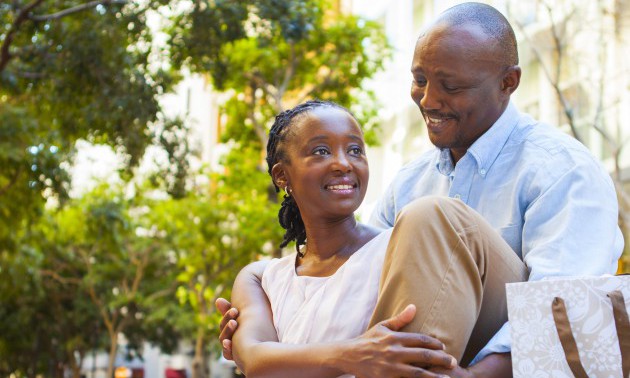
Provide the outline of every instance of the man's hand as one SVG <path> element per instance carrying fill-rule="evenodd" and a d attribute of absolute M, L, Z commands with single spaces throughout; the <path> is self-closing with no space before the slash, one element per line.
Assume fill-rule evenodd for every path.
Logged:
<path fill-rule="evenodd" d="M 348 341 L 343 349 L 343 353 L 339 356 L 341 369 L 346 372 L 362 378 L 403 377 L 446 377 L 445 373 L 435 373 L 429 370 L 433 367 L 442 367 L 444 372 L 449 372 L 457 366 L 455 358 L 444 352 L 444 346 L 442 342 L 428 335 L 415 333 L 397 332 L 412 320 L 416 312 L 415 306 L 409 305 L 404 311 L 393 317 L 377 324 L 361 336 Z"/>
<path fill-rule="evenodd" d="M 458 366 L 453 369 L 448 370 L 448 369 L 437 368 L 431 369 L 431 371 L 449 376 L 453 378 L 473 378 L 477 377 L 490 378 L 503 378 L 512 377 L 511 353 L 494 353 L 487 356 L 476 364 L 465 369 Z"/>
<path fill-rule="evenodd" d="M 232 351 L 232 338 L 238 326 L 237 319 L 239 314 L 237 309 L 232 307 L 230 302 L 223 298 L 218 298 L 215 303 L 217 310 L 223 315 L 220 325 L 220 333 L 219 340 L 221 343 L 224 357 L 228 360 L 233 360 Z"/>
<path fill-rule="evenodd" d="M 438 368 L 430 369 L 430 371 L 441 374 L 448 377 L 455 378 L 475 378 L 475 376 L 472 372 L 467 369 L 457 366 L 452 369 L 448 369 Z"/>

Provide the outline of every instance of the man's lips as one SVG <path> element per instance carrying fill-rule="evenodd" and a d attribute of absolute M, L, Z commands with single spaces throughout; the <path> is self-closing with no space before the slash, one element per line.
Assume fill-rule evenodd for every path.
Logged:
<path fill-rule="evenodd" d="M 455 117 L 450 115 L 432 114 L 422 113 L 424 114 L 424 118 L 428 128 L 433 132 L 438 132 L 442 130 L 446 126 L 449 121 L 457 119 Z"/>

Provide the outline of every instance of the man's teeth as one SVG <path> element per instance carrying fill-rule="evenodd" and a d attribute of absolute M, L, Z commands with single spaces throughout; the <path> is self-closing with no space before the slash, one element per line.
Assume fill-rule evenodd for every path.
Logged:
<path fill-rule="evenodd" d="M 329 188 L 327 189 L 332 190 L 344 190 L 351 189 L 354 187 L 351 185 L 331 185 L 327 187 Z"/>
<path fill-rule="evenodd" d="M 439 123 L 445 121 L 445 119 L 439 118 L 437 118 L 427 117 L 430 122 L 433 123 Z"/>

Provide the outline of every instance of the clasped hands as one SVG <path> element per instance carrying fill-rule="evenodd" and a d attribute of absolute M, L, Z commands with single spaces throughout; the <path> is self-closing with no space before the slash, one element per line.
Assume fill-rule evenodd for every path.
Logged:
<path fill-rule="evenodd" d="M 370 378 L 397 377 L 452 377 L 470 378 L 474 375 L 467 370 L 459 367 L 455 358 L 445 352 L 443 343 L 437 339 L 428 335 L 416 333 L 398 332 L 402 327 L 411 322 L 416 312 L 415 306 L 409 305 L 399 314 L 377 324 L 358 337 L 345 341 L 344 355 L 339 357 L 348 362 L 343 370 L 358 377 Z M 238 310 L 232 307 L 230 302 L 220 297 L 216 302 L 216 307 L 223 316 L 220 325 L 220 334 L 219 339 L 221 343 L 224 357 L 229 360 L 233 360 L 232 349 L 232 338 L 238 326 Z"/>

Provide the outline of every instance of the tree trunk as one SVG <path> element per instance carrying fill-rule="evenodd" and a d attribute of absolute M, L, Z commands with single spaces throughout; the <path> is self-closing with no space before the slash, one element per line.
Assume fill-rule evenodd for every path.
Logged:
<path fill-rule="evenodd" d="M 72 378 L 81 378 L 81 369 L 83 358 L 83 353 L 79 352 L 80 357 L 78 362 L 73 351 L 68 349 L 68 353 L 67 353 L 71 371 L 72 375 Z"/>
<path fill-rule="evenodd" d="M 110 347 L 108 365 L 106 378 L 113 378 L 114 374 L 114 368 L 115 360 L 117 352 L 117 335 L 115 332 L 114 334 L 110 334 Z"/>
<path fill-rule="evenodd" d="M 198 329 L 195 348 L 195 354 L 193 359 L 192 368 L 192 378 L 209 378 L 208 363 L 205 351 L 205 333 L 203 327 L 200 326 Z"/>

